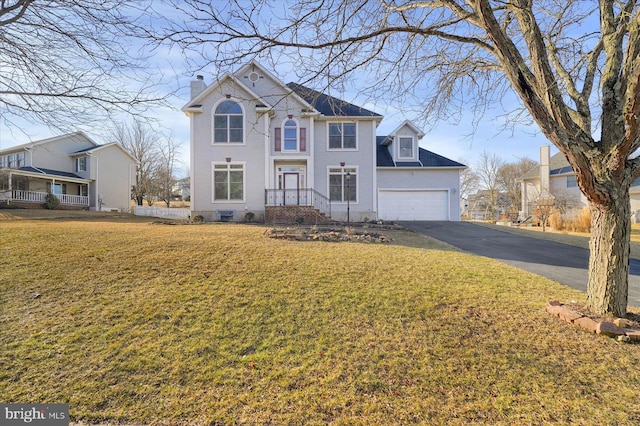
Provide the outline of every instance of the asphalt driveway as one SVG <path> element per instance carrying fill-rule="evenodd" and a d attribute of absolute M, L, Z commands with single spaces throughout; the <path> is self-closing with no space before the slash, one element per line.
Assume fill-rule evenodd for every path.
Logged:
<path fill-rule="evenodd" d="M 431 237 L 473 254 L 489 257 L 548 278 L 576 289 L 586 292 L 589 250 L 548 240 L 520 235 L 466 222 L 401 222 L 404 227 Z M 628 304 L 632 306 L 640 307 L 640 260 L 631 258 L 630 263 L 629 296 Z"/>

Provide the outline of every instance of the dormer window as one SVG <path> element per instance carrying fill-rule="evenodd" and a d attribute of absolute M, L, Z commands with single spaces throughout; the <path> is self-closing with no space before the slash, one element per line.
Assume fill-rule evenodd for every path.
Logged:
<path fill-rule="evenodd" d="M 86 163 L 87 157 L 80 157 L 76 158 L 76 172 L 83 172 L 87 171 L 87 167 Z"/>
<path fill-rule="evenodd" d="M 414 157 L 414 148 L 413 144 L 414 144 L 413 138 L 409 137 L 399 137 L 399 158 L 406 159 L 410 159 Z"/>

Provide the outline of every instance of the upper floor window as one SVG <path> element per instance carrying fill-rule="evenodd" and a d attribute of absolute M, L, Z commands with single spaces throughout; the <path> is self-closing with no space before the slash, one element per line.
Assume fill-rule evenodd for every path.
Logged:
<path fill-rule="evenodd" d="M 76 172 L 83 172 L 87 170 L 86 163 L 86 161 L 87 157 L 80 157 L 76 158 Z"/>
<path fill-rule="evenodd" d="M 570 175 L 568 176 L 567 177 L 567 188 L 577 187 L 577 183 L 576 176 L 574 175 Z"/>
<path fill-rule="evenodd" d="M 356 140 L 356 123 L 329 123 L 329 149 L 357 149 Z"/>
<path fill-rule="evenodd" d="M 297 124 L 294 120 L 289 120 L 285 122 L 283 127 L 284 137 L 283 151 L 298 151 L 298 131 Z"/>
<path fill-rule="evenodd" d="M 399 137 L 399 158 L 414 158 L 413 149 L 413 138 L 409 137 Z"/>
<path fill-rule="evenodd" d="M 230 100 L 225 100 L 216 107 L 214 115 L 214 143 L 243 143 L 243 114 L 241 106 L 237 103 Z"/>

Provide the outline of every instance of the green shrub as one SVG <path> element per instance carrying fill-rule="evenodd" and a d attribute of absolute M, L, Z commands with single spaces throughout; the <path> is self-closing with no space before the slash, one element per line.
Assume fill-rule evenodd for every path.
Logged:
<path fill-rule="evenodd" d="M 60 201 L 57 196 L 50 192 L 48 192 L 45 197 L 44 205 L 47 209 L 51 209 L 51 210 L 55 209 L 59 206 L 60 202 Z"/>

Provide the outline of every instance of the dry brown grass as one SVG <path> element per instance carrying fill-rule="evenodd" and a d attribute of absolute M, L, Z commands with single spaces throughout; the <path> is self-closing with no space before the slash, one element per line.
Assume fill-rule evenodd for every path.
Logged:
<path fill-rule="evenodd" d="M 505 424 L 636 424 L 640 419 L 640 408 L 634 403 L 640 395 L 640 345 L 625 345 L 608 338 L 593 336 L 546 315 L 543 304 L 552 299 L 580 299 L 582 295 L 550 281 L 491 260 L 454 251 L 415 249 L 401 246 L 282 241 L 263 237 L 264 227 L 221 224 L 172 226 L 104 220 L 5 220 L 0 223 L 0 398 L 4 402 L 68 402 L 73 421 L 158 424 Z"/>

